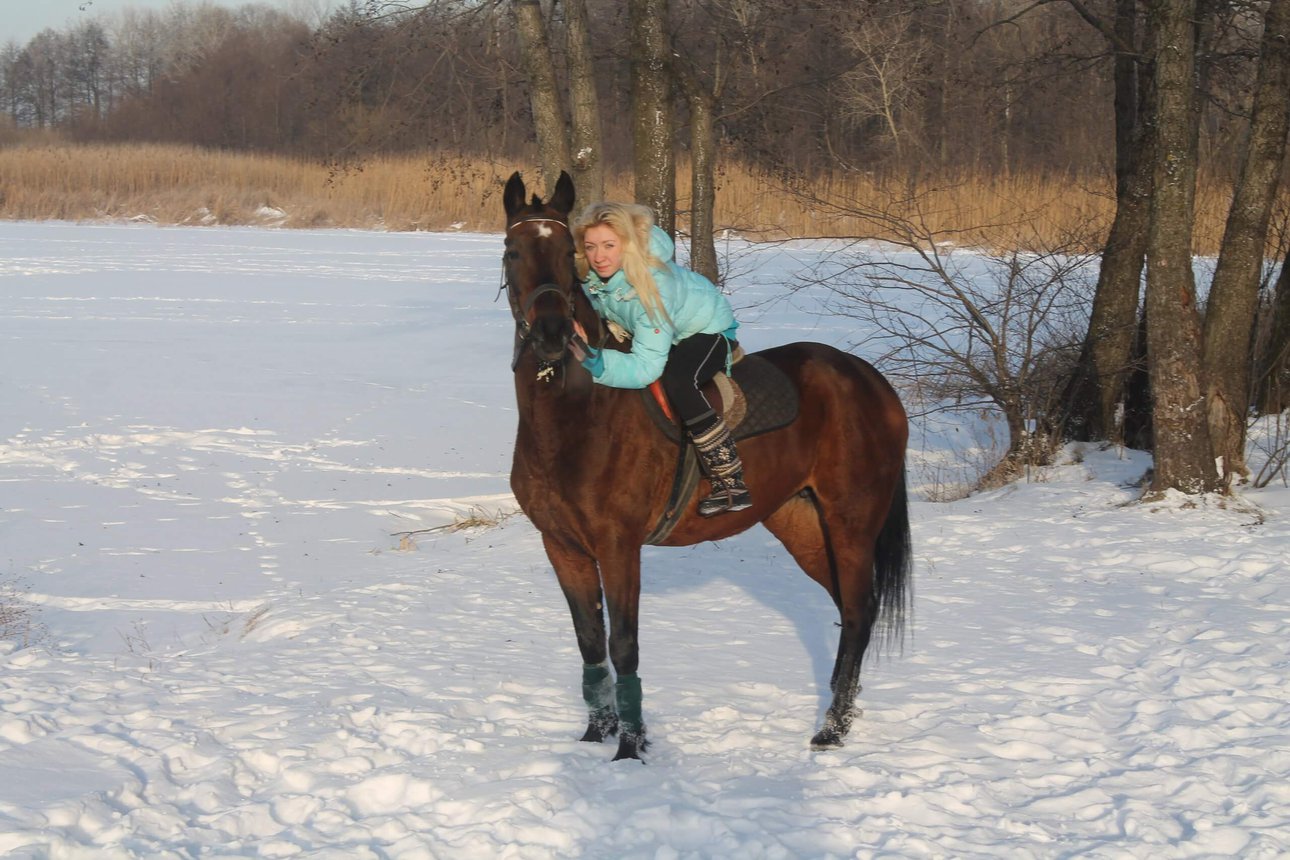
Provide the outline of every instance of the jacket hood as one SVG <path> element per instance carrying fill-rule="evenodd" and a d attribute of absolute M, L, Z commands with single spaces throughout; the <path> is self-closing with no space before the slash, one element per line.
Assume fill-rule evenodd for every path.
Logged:
<path fill-rule="evenodd" d="M 651 254 L 656 257 L 664 264 L 673 259 L 675 251 L 675 244 L 671 237 L 657 225 L 653 225 L 650 232 L 649 249 Z"/>

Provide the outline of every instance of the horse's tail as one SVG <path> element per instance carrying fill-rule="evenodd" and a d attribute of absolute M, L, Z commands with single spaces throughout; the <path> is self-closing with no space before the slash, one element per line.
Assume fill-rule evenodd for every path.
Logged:
<path fill-rule="evenodd" d="M 883 650 L 903 645 L 906 620 L 912 613 L 912 549 L 905 470 L 902 465 L 900 480 L 894 490 L 889 512 L 876 540 L 874 555 L 875 574 L 871 594 L 871 600 L 876 609 L 873 615 L 879 629 L 879 645 Z"/>

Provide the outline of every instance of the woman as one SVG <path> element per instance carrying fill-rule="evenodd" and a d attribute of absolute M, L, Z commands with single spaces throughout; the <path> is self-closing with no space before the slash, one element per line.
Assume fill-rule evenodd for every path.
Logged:
<path fill-rule="evenodd" d="M 742 466 L 728 428 L 699 389 L 719 371 L 728 369 L 737 323 L 728 299 L 706 278 L 673 262 L 674 243 L 666 233 L 654 224 L 652 212 L 644 206 L 607 202 L 590 205 L 573 224 L 577 271 L 599 315 L 620 326 L 632 339 L 631 352 L 591 351 L 582 362 L 597 383 L 619 388 L 642 388 L 661 378 L 665 392 L 694 443 L 714 492 L 698 506 L 703 517 L 751 507 L 750 495 L 744 483 Z"/>

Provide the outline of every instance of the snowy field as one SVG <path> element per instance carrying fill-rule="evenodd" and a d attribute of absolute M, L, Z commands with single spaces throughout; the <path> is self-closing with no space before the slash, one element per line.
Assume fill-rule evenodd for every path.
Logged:
<path fill-rule="evenodd" d="M 807 743 L 824 710 L 836 638 L 832 605 L 761 528 L 719 545 L 646 550 L 641 633 L 646 719 L 654 739 L 647 763 L 610 763 L 613 747 L 581 744 L 580 665 L 566 609 L 534 530 L 516 513 L 507 480 L 514 428 L 509 311 L 497 298 L 501 236 L 0 223 L 0 584 L 34 641 L 0 643 L 0 855 L 8 857 L 664 858 L 985 857 L 1284 857 L 1290 855 L 1290 490 L 1247 492 L 1242 506 L 1126 505 L 1149 462 L 1140 452 L 1078 451 L 1023 483 L 949 504 L 923 500 L 990 435 L 974 424 L 916 425 L 910 454 L 916 563 L 913 641 L 865 668 L 862 717 L 842 750 L 812 753 Z M 733 292 L 750 349 L 808 338 L 852 348 L 864 337 L 804 304 L 766 301 L 817 252 L 804 248 L 744 248 Z M 423 531 L 474 518 L 492 525 Z"/>

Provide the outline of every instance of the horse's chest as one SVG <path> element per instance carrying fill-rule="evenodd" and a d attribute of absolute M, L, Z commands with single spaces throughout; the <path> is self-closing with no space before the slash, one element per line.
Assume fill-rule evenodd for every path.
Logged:
<path fill-rule="evenodd" d="M 511 474 L 512 489 L 521 508 L 538 529 L 545 532 L 561 530 L 586 519 L 588 503 L 594 503 L 594 494 L 588 491 L 596 480 L 586 474 L 585 464 L 569 458 L 527 457 L 517 451 Z"/>

